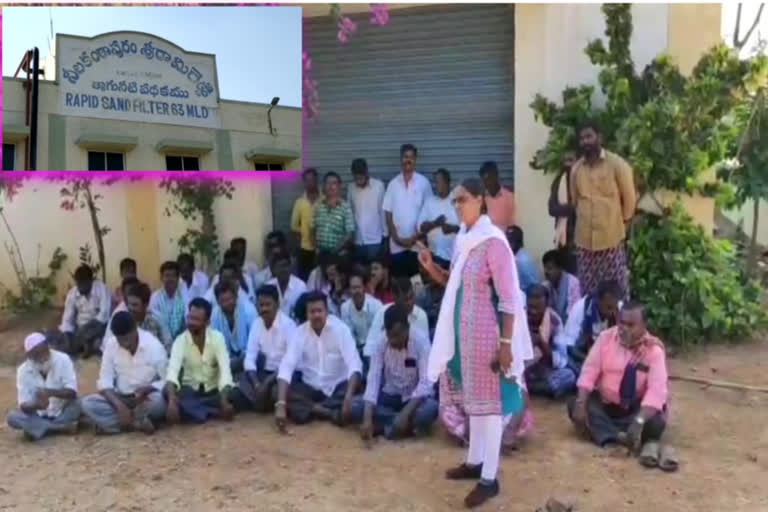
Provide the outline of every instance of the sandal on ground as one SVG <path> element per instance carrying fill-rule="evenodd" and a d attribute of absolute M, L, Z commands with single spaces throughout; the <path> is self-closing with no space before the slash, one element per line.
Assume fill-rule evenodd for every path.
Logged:
<path fill-rule="evenodd" d="M 475 465 L 471 465 L 464 463 L 456 467 L 447 470 L 445 474 L 446 478 L 450 480 L 458 480 L 477 479 L 481 478 L 482 464 Z"/>
<path fill-rule="evenodd" d="M 465 498 L 464 503 L 466 508 L 474 508 L 480 506 L 488 500 L 498 495 L 499 493 L 499 487 L 498 480 L 494 480 L 491 484 L 485 484 L 481 482 L 478 482 L 471 492 Z"/>
<path fill-rule="evenodd" d="M 658 465 L 659 468 L 666 472 L 674 472 L 678 470 L 679 464 L 674 448 L 668 445 L 663 445 L 660 450 L 659 460 Z"/>
<path fill-rule="evenodd" d="M 659 462 L 659 455 L 660 451 L 658 442 L 654 441 L 648 441 L 643 446 L 639 458 L 641 465 L 650 468 L 654 468 L 658 466 Z"/>

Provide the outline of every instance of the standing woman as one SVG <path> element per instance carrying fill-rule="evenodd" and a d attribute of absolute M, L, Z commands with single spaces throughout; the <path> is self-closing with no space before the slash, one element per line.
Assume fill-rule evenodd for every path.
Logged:
<path fill-rule="evenodd" d="M 456 240 L 450 272 L 444 270 L 434 263 L 428 250 L 421 250 L 419 261 L 437 282 L 446 285 L 429 360 L 428 373 L 430 380 L 446 379 L 453 388 L 461 390 L 464 408 L 469 416 L 469 447 L 466 462 L 446 472 L 446 478 L 453 480 L 479 479 L 478 483 L 463 501 L 468 509 L 478 506 L 499 493 L 497 475 L 503 431 L 503 417 L 522 411 L 524 404 L 521 389 L 518 383 L 522 381 L 525 360 L 533 358 L 522 294 L 518 280 L 514 257 L 503 232 L 484 213 L 483 183 L 478 179 L 471 178 L 464 181 L 455 191 L 455 204 L 462 224 Z"/>

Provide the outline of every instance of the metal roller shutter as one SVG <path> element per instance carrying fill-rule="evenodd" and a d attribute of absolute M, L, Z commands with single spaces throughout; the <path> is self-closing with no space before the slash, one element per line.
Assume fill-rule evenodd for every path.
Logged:
<path fill-rule="evenodd" d="M 514 11 L 511 5 L 464 5 L 459 4 L 390 10 L 390 23 L 385 27 L 370 26 L 368 13 L 349 16 L 358 24 L 358 31 L 345 46 L 337 42 L 335 25 L 329 17 L 304 19 L 304 44 L 310 53 L 320 96 L 319 117 L 304 128 L 304 167 L 317 167 L 321 174 L 333 170 L 341 174 L 345 182 L 351 181 L 350 162 L 359 156 L 367 160 L 372 174 L 386 182 L 399 171 L 399 148 L 402 143 L 414 143 L 419 149 L 417 168 L 431 179 L 433 170 L 443 166 L 451 172 L 453 184 L 476 173 L 483 160 L 497 160 L 504 185 L 513 186 L 514 64 Z M 293 201 L 301 192 L 301 184 L 275 180 L 273 184 L 273 212 L 275 228 L 288 230 Z"/>

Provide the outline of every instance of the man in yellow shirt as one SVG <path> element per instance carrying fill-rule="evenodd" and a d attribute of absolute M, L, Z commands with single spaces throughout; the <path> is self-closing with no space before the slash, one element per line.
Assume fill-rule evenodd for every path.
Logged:
<path fill-rule="evenodd" d="M 309 168 L 302 173 L 302 178 L 305 191 L 303 195 L 296 199 L 291 216 L 291 229 L 299 239 L 298 263 L 297 268 L 298 276 L 305 282 L 315 265 L 315 244 L 312 232 L 313 218 L 315 204 L 323 198 L 318 189 L 318 178 L 317 169 Z"/>
<path fill-rule="evenodd" d="M 605 280 L 614 280 L 618 282 L 625 297 L 629 294 L 628 274 L 625 245 L 626 227 L 634 215 L 636 196 L 632 169 L 623 158 L 603 148 L 600 128 L 595 122 L 586 122 L 579 129 L 579 145 L 583 156 L 573 166 L 570 179 L 571 199 L 575 207 L 576 219 L 574 241 L 577 248 L 578 270 L 582 293 L 589 295 L 595 291 L 599 282 Z"/>
<path fill-rule="evenodd" d="M 190 302 L 187 318 L 187 330 L 178 336 L 173 344 L 169 360 L 166 379 L 167 409 L 167 421 L 172 424 L 183 420 L 201 424 L 211 417 L 216 417 L 228 420 L 232 419 L 234 412 L 229 396 L 233 386 L 229 356 L 225 340 L 221 333 L 208 327 L 213 306 L 204 298 L 195 298 Z"/>

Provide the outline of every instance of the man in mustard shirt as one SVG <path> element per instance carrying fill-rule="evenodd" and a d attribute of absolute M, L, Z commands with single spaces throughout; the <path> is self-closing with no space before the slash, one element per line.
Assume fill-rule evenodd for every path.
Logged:
<path fill-rule="evenodd" d="M 187 330 L 178 336 L 174 342 L 171 350 L 166 377 L 167 411 L 167 421 L 172 424 L 183 420 L 201 424 L 211 417 L 216 417 L 228 420 L 232 419 L 234 410 L 229 397 L 233 384 L 228 351 L 223 335 L 209 327 L 212 307 L 208 301 L 202 298 L 195 298 L 190 302 L 187 318 Z"/>
<path fill-rule="evenodd" d="M 291 230 L 298 235 L 299 243 L 297 274 L 305 282 L 315 265 L 315 244 L 312 233 L 314 208 L 318 200 L 323 200 L 318 188 L 318 178 L 317 169 L 309 168 L 302 173 L 302 178 L 305 191 L 294 203 L 291 219 Z"/>
<path fill-rule="evenodd" d="M 571 195 L 576 214 L 574 241 L 577 248 L 578 271 L 582 292 L 586 295 L 592 294 L 601 280 L 614 280 L 618 282 L 625 297 L 629 292 L 625 242 L 626 228 L 633 216 L 636 203 L 636 196 L 632 169 L 623 158 L 603 148 L 600 128 L 595 122 L 586 122 L 579 129 L 579 145 L 583 156 L 573 166 L 570 179 Z"/>

